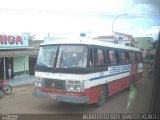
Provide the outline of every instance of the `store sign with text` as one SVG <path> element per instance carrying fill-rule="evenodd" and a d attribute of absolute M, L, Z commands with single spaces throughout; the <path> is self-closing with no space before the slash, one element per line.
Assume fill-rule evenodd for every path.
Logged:
<path fill-rule="evenodd" d="M 5 35 L 1 34 L 3 35 L 0 34 L 0 47 L 19 47 L 17 46 L 21 47 L 25 47 L 28 46 L 28 35 L 26 34 L 20 35 L 22 36 L 18 35 L 17 36 L 15 35 Z"/>

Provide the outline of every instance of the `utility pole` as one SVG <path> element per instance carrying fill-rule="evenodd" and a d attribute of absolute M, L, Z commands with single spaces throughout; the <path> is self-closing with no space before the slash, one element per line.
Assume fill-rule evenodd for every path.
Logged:
<path fill-rule="evenodd" d="M 4 69 L 3 67 L 4 70 L 4 80 L 8 79 L 6 77 L 6 60 L 4 56 L 3 63 L 4 67 L 3 65 Z"/>
<path fill-rule="evenodd" d="M 114 26 L 116 19 L 120 17 L 121 16 L 128 15 L 126 14 L 121 14 L 117 16 L 113 19 L 112 24 L 112 35 L 113 37 L 114 30 Z"/>

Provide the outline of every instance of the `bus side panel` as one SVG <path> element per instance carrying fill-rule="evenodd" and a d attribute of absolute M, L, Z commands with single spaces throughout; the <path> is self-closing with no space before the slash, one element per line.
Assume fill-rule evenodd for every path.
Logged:
<path fill-rule="evenodd" d="M 108 84 L 108 88 L 109 92 L 108 95 L 110 96 L 126 88 L 130 86 L 130 84 L 131 76 L 127 76 L 129 77 L 122 78 L 109 83 Z"/>
<path fill-rule="evenodd" d="M 135 75 L 138 71 L 138 64 L 132 64 L 131 67 L 131 71 L 130 75 Z"/>
<path fill-rule="evenodd" d="M 96 103 L 98 101 L 101 88 L 100 86 L 94 86 L 96 87 L 92 87 L 90 88 L 85 90 L 86 95 L 90 97 L 89 98 L 88 104 Z"/>

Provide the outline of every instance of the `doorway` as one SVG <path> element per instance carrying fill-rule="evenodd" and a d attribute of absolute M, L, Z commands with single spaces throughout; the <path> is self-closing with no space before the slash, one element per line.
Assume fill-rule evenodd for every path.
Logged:
<path fill-rule="evenodd" d="M 6 79 L 10 79 L 14 77 L 13 72 L 13 57 L 7 57 L 3 58 L 0 58 L 0 79 L 3 79 L 1 80 Z"/>
<path fill-rule="evenodd" d="M 3 80 L 4 78 L 4 64 L 3 61 L 4 63 L 4 58 L 0 58 L 0 80 Z"/>

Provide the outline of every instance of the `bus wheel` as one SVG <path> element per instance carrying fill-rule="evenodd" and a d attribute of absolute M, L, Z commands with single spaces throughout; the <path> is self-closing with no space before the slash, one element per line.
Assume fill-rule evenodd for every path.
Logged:
<path fill-rule="evenodd" d="M 98 102 L 96 104 L 97 107 L 99 107 L 103 105 L 105 103 L 107 95 L 107 90 L 105 86 L 102 86 L 101 89 Z"/>

